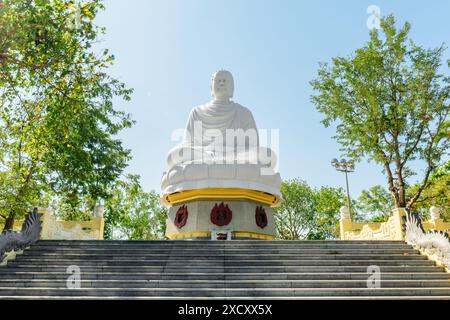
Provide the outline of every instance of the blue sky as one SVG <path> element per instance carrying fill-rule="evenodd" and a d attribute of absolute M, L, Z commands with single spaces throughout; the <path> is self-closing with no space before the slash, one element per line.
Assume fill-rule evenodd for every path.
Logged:
<path fill-rule="evenodd" d="M 223 68 L 231 71 L 235 79 L 235 95 L 233 100 L 251 109 L 259 129 L 280 129 L 279 169 L 283 179 L 300 178 L 317 187 L 322 185 L 345 186 L 344 175 L 330 166 L 330 159 L 340 156 L 339 145 L 332 139 L 334 128 L 324 128 L 320 121 L 322 117 L 310 101 L 312 91 L 309 81 L 315 78 L 319 61 L 328 62 L 332 57 L 348 55 L 368 41 L 369 33 L 366 23 L 369 16 L 366 12 L 368 5 L 378 5 L 382 15 L 393 13 L 400 25 L 407 21 L 412 23 L 411 35 L 415 42 L 426 47 L 435 47 L 444 42 L 450 44 L 450 1 L 326 1 L 202 0 L 106 0 L 106 10 L 98 16 L 97 23 L 107 29 L 106 35 L 101 37 L 99 46 L 108 48 L 115 54 L 116 64 L 109 72 L 135 90 L 132 101 L 127 103 L 118 102 L 117 107 L 131 113 L 137 122 L 135 126 L 121 133 L 120 137 L 134 157 L 126 171 L 140 175 L 145 189 L 158 191 L 167 153 L 177 143 L 171 140 L 172 130 L 184 128 L 190 109 L 210 99 L 209 83 L 212 72 Z M 350 175 L 350 192 L 353 197 L 374 184 L 386 184 L 380 166 L 364 161 L 356 164 L 356 172 Z M 449 59 L 450 51 L 446 50 L 445 59 Z"/>

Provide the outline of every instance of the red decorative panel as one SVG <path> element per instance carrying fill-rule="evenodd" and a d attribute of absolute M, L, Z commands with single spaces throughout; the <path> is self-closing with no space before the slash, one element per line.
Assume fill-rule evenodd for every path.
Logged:
<path fill-rule="evenodd" d="M 228 205 L 224 205 L 223 201 L 220 205 L 215 204 L 215 205 L 211 211 L 210 218 L 211 218 L 211 222 L 218 226 L 222 226 L 227 225 L 231 222 L 232 218 L 232 211 L 229 209 Z"/>
<path fill-rule="evenodd" d="M 176 215 L 175 216 L 175 220 L 174 222 L 176 227 L 178 228 L 182 228 L 186 224 L 188 217 L 188 211 L 186 206 L 184 205 L 182 205 L 177 211 Z"/>
<path fill-rule="evenodd" d="M 261 206 L 257 206 L 255 212 L 255 218 L 257 226 L 261 227 L 259 228 L 264 228 L 267 226 L 268 222 L 267 215 L 264 208 Z"/>

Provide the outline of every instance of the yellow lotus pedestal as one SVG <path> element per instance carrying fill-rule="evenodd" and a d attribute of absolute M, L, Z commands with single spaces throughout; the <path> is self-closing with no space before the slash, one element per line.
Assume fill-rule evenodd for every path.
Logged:
<path fill-rule="evenodd" d="M 243 189 L 229 188 L 212 188 L 204 189 L 190 190 L 163 196 L 161 201 L 170 207 L 167 221 L 166 236 L 170 239 L 202 239 L 207 240 L 255 239 L 272 240 L 275 236 L 275 224 L 272 207 L 278 204 L 280 198 L 263 192 Z"/>

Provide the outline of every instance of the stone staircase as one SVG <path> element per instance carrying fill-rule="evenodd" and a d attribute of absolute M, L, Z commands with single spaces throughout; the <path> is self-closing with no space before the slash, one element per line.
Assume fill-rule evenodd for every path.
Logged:
<path fill-rule="evenodd" d="M 34 299 L 39 298 L 64 299 L 274 299 L 450 299 L 450 274 L 402 241 L 263 241 L 259 240 L 227 241 L 75 241 L 41 240 L 18 256 L 5 267 L 0 267 L 0 299 Z M 368 288 L 367 280 L 371 274 L 368 270 L 368 266 L 379 266 L 381 273 L 380 288 Z M 78 266 L 80 271 L 80 288 L 67 288 L 74 283 L 67 279 L 72 276 L 67 271 L 69 266 Z"/>

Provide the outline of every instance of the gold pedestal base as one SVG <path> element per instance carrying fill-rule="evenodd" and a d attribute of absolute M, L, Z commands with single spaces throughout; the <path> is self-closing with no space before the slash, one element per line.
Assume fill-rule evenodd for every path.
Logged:
<path fill-rule="evenodd" d="M 252 190 L 232 189 L 204 189 L 200 190 L 192 190 L 164 196 L 163 198 L 172 205 L 169 209 L 166 231 L 166 236 L 170 239 L 211 239 L 213 234 L 231 234 L 231 239 L 258 239 L 271 240 L 275 238 L 275 221 L 272 208 L 279 200 L 276 196 Z"/>
<path fill-rule="evenodd" d="M 272 207 L 277 206 L 281 200 L 278 196 L 263 192 L 254 190 L 235 188 L 209 188 L 205 189 L 199 189 L 187 190 L 161 196 L 162 203 L 169 206 L 185 203 L 197 200 L 209 200 L 213 199 L 222 200 L 248 200 Z"/>

